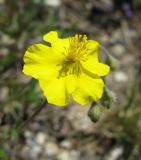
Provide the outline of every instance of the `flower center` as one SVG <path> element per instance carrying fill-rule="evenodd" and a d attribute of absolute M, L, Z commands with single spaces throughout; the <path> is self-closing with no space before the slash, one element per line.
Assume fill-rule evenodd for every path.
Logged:
<path fill-rule="evenodd" d="M 87 37 L 85 34 L 84 36 L 80 35 L 75 35 L 74 37 L 70 37 L 69 42 L 69 47 L 64 54 L 65 55 L 65 59 L 63 63 L 61 64 L 61 68 L 59 76 L 65 76 L 71 74 L 76 74 L 78 77 L 82 70 L 82 66 L 81 63 L 82 61 L 86 61 L 87 59 L 87 54 L 88 46 L 87 48 L 88 42 Z"/>
<path fill-rule="evenodd" d="M 69 41 L 70 45 L 67 52 L 68 52 L 66 59 L 69 61 L 76 62 L 85 61 L 86 57 L 87 44 L 88 44 L 87 36 L 85 34 L 84 36 L 80 35 L 75 35 L 75 36 L 70 38 Z"/>

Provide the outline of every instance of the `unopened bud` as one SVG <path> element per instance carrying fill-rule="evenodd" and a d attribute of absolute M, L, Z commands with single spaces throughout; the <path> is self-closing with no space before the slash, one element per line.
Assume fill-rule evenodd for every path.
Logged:
<path fill-rule="evenodd" d="M 88 114 L 89 118 L 94 122 L 96 122 L 100 119 L 101 111 L 101 106 L 94 104 L 96 105 L 92 105 L 88 112 Z"/>

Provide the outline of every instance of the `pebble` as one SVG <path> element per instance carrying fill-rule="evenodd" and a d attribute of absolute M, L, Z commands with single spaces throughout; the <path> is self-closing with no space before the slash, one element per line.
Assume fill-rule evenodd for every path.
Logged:
<path fill-rule="evenodd" d="M 123 148 L 121 147 L 118 147 L 114 148 L 106 158 L 106 160 L 118 160 L 120 156 L 121 156 L 123 152 Z"/>
<path fill-rule="evenodd" d="M 100 43 L 101 41 L 104 45 L 105 44 L 109 42 L 109 38 L 110 38 L 107 34 L 103 34 L 103 35 L 99 37 Z"/>
<path fill-rule="evenodd" d="M 105 10 L 108 11 L 112 11 L 113 7 L 114 9 L 114 5 L 113 1 L 109 0 L 104 1 L 106 0 L 101 0 L 102 4 L 103 7 L 104 5 Z"/>
<path fill-rule="evenodd" d="M 26 159 L 27 158 L 30 156 L 30 150 L 29 146 L 24 146 L 22 149 L 21 156 Z"/>
<path fill-rule="evenodd" d="M 116 73 L 115 71 L 114 77 L 116 82 L 127 82 L 128 78 L 128 77 L 125 73 L 121 71 L 117 71 Z"/>
<path fill-rule="evenodd" d="M 31 148 L 30 149 L 30 156 L 32 159 L 36 159 L 43 150 L 43 147 L 36 142 L 36 139 L 32 133 L 33 132 L 27 131 L 23 134 L 25 135 L 27 147 Z"/>
<path fill-rule="evenodd" d="M 71 142 L 66 140 L 62 141 L 60 145 L 61 145 L 61 147 L 68 149 L 70 149 L 72 146 Z"/>
<path fill-rule="evenodd" d="M 119 57 L 123 55 L 125 52 L 126 51 L 124 46 L 120 44 L 118 44 L 114 45 L 111 49 L 111 50 L 115 56 Z"/>
<path fill-rule="evenodd" d="M 44 146 L 45 154 L 49 156 L 53 156 L 57 154 L 58 154 L 59 150 L 59 148 L 56 143 L 52 142 L 47 142 Z"/>
<path fill-rule="evenodd" d="M 119 42 L 123 43 L 124 42 L 123 35 L 121 31 L 121 30 L 118 29 L 114 31 L 111 36 L 109 40 L 109 43 L 112 44 L 118 44 Z"/>
<path fill-rule="evenodd" d="M 61 3 L 61 1 L 59 0 L 45 0 L 44 3 L 45 4 L 52 7 L 59 7 Z"/>
<path fill-rule="evenodd" d="M 32 132 L 28 131 L 25 131 L 24 136 L 27 138 L 31 138 L 33 136 Z"/>
<path fill-rule="evenodd" d="M 70 154 L 73 159 L 74 160 L 78 160 L 80 155 L 80 152 L 77 150 L 72 150 L 71 149 Z"/>
<path fill-rule="evenodd" d="M 36 138 L 36 142 L 41 145 L 43 145 L 45 142 L 47 138 L 47 135 L 45 133 L 41 132 L 39 132 L 38 134 L 37 132 Z"/>
<path fill-rule="evenodd" d="M 74 160 L 71 156 L 68 151 L 64 150 L 60 152 L 57 158 L 57 160 Z"/>
<path fill-rule="evenodd" d="M 31 154 L 30 156 L 34 159 L 38 157 L 39 155 L 40 154 L 41 154 L 43 150 L 41 146 L 39 145 L 34 145 L 31 149 L 30 155 Z"/>
<path fill-rule="evenodd" d="M 25 139 L 26 137 L 26 142 L 27 146 L 28 146 L 32 148 L 37 145 L 38 145 L 33 134 L 29 131 L 27 131 L 24 133 Z"/>
<path fill-rule="evenodd" d="M 81 131 L 86 133 L 90 133 L 93 132 L 93 124 L 89 118 L 87 114 L 88 114 L 88 109 L 89 111 L 90 106 L 80 106 L 76 105 L 78 106 L 73 106 L 69 113 L 68 118 L 72 123 L 73 126 L 76 131 Z"/>

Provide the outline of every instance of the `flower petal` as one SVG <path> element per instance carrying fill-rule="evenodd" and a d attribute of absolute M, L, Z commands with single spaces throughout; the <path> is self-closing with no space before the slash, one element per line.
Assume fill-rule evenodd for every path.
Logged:
<path fill-rule="evenodd" d="M 98 62 L 99 58 L 98 60 L 98 50 L 97 52 L 99 45 L 100 44 L 96 41 L 92 40 L 88 40 L 88 42 L 87 49 L 88 47 L 87 52 L 87 59 L 90 59 L 95 62 Z"/>
<path fill-rule="evenodd" d="M 43 36 L 43 40 L 51 43 L 56 42 L 56 41 L 58 38 L 58 33 L 55 31 L 50 31 L 50 32 L 46 34 Z"/>
<path fill-rule="evenodd" d="M 83 66 L 85 70 L 86 70 L 96 75 L 100 76 L 104 76 L 109 73 L 110 69 L 110 67 L 109 66 L 105 64 L 99 63 L 98 54 L 98 50 L 99 44 L 98 42 L 93 40 L 89 40 L 88 42 L 88 46 L 89 50 L 88 49 L 89 55 L 88 53 L 87 61 L 83 62 L 82 63 Z"/>
<path fill-rule="evenodd" d="M 48 103 L 53 104 L 60 106 L 64 106 L 68 103 L 70 98 L 68 93 L 67 92 L 65 84 L 66 84 L 65 81 L 65 79 L 63 78 L 58 78 L 60 79 L 55 79 L 51 81 L 49 81 L 49 82 L 45 80 L 39 79 L 39 82 L 45 96 L 46 96 Z"/>
<path fill-rule="evenodd" d="M 72 94 L 73 97 L 75 101 L 82 105 L 84 105 L 90 102 L 99 100 L 101 98 L 103 91 L 104 84 L 102 79 L 99 77 L 93 78 L 83 73 L 78 77 L 77 83 L 78 85 L 76 89 Z"/>
<path fill-rule="evenodd" d="M 59 65 L 58 67 L 57 64 L 61 64 L 64 58 L 64 55 L 57 55 L 59 54 L 52 49 L 52 48 L 42 44 L 35 44 L 28 48 L 24 56 L 24 63 L 25 63 L 23 68 L 23 72 L 26 74 L 31 76 L 37 79 L 40 77 L 41 78 L 45 78 L 46 76 L 50 76 L 50 74 L 51 74 L 59 69 Z"/>
<path fill-rule="evenodd" d="M 100 76 L 104 76 L 108 74 L 110 70 L 110 67 L 108 65 L 101 63 L 96 63 L 91 60 L 93 59 L 88 59 L 90 60 L 85 61 L 82 65 L 85 71 L 87 72 L 87 71 L 92 73 L 92 74 Z"/>
<path fill-rule="evenodd" d="M 88 40 L 88 48 L 91 50 L 96 51 L 98 49 L 99 45 L 99 43 L 97 41 L 93 40 Z"/>
<path fill-rule="evenodd" d="M 59 51 L 60 52 L 65 52 L 66 50 L 69 46 L 69 38 L 60 38 L 59 39 L 58 34 L 56 31 L 52 31 L 48 33 L 43 36 L 43 40 L 50 43 L 52 47 L 53 47 Z"/>
<path fill-rule="evenodd" d="M 68 76 L 64 77 L 56 78 L 58 77 L 52 77 L 48 79 L 44 80 L 43 79 L 39 79 L 39 82 L 41 87 L 43 91 L 45 96 L 46 96 L 47 100 L 50 104 L 52 104 L 60 106 L 64 106 L 69 102 L 71 94 L 74 90 L 75 88 L 76 82 L 74 77 L 70 76 Z"/>

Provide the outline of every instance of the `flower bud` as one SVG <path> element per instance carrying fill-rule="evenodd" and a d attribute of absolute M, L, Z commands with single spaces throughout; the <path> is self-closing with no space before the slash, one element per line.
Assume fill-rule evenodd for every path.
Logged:
<path fill-rule="evenodd" d="M 102 107 L 96 104 L 94 105 L 92 105 L 88 112 L 89 119 L 90 118 L 93 122 L 97 122 L 100 118 L 101 113 L 102 109 L 101 111 Z"/>

